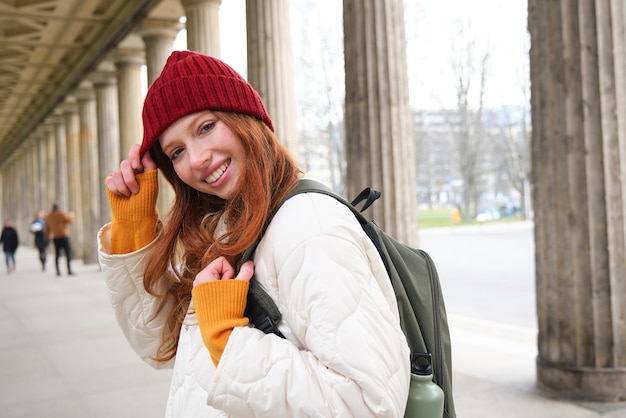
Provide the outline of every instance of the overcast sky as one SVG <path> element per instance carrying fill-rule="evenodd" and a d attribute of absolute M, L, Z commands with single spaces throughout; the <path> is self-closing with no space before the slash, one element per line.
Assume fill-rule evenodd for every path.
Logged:
<path fill-rule="evenodd" d="M 455 106 L 454 76 L 451 69 L 454 45 L 474 40 L 474 56 L 480 56 L 488 51 L 487 84 L 485 100 L 487 106 L 498 106 L 504 104 L 523 105 L 522 86 L 528 80 L 528 69 L 527 0 L 405 0 L 408 72 L 410 84 L 411 105 L 415 108 L 437 108 Z M 294 60 L 298 60 L 301 54 L 309 55 L 316 52 L 302 51 L 303 34 L 302 26 L 306 23 L 309 28 L 308 43 L 315 42 L 312 38 L 321 33 L 338 46 L 337 53 L 341 53 L 341 44 L 343 33 L 341 25 L 342 0 L 290 0 Z M 245 0 L 225 0 L 220 5 L 220 27 L 222 47 L 222 59 L 246 76 Z M 461 27 L 466 31 L 462 40 L 458 34 Z M 338 71 L 343 71 L 343 61 L 338 64 Z"/>
<path fill-rule="evenodd" d="M 488 51 L 486 101 L 487 106 L 503 104 L 520 104 L 524 102 L 521 85 L 528 80 L 528 53 L 529 43 L 527 31 L 527 0 L 439 0 L 435 1 L 417 0 L 406 0 L 406 29 L 412 102 L 421 104 L 427 107 L 440 101 L 448 105 L 455 100 L 453 84 L 454 78 L 451 69 L 451 62 L 453 45 L 474 39 L 475 45 L 474 56 L 481 56 Z M 461 41 L 458 34 L 461 27 L 465 28 L 465 37 Z"/>

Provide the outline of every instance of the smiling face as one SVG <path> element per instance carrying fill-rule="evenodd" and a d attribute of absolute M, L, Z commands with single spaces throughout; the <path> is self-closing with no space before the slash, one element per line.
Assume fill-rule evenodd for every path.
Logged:
<path fill-rule="evenodd" d="M 179 178 L 189 186 L 201 192 L 217 196 L 223 199 L 231 199 L 239 189 L 245 162 L 245 151 L 241 141 L 229 127 L 210 111 L 202 111 L 182 117 L 167 128 L 159 138 L 160 145 L 164 153 L 171 161 L 174 169 Z"/>

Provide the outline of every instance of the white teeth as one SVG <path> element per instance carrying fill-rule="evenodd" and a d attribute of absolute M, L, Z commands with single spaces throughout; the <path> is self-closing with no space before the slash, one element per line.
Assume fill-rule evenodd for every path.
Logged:
<path fill-rule="evenodd" d="M 219 179 L 224 172 L 227 168 L 229 164 L 229 162 L 225 162 L 225 163 L 213 172 L 210 176 L 205 179 L 206 182 L 211 183 L 212 183 Z"/>

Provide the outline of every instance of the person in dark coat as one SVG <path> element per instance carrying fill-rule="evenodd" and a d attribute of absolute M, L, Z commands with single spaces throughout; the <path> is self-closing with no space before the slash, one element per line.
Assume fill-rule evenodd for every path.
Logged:
<path fill-rule="evenodd" d="M 45 229 L 45 213 L 43 210 L 39 210 L 35 216 L 35 219 L 31 223 L 29 228 L 31 233 L 34 235 L 34 243 L 39 252 L 39 257 L 42 267 L 42 271 L 45 271 L 46 266 L 47 252 L 49 241 L 46 236 Z"/>
<path fill-rule="evenodd" d="M 5 256 L 6 264 L 8 273 L 15 271 L 15 253 L 19 244 L 19 240 L 17 232 L 14 227 L 12 221 L 6 220 L 0 236 L 0 242 L 2 243 Z"/>

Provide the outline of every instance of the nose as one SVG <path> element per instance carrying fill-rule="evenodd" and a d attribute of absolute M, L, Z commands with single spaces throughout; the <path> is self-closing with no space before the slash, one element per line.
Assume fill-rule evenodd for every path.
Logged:
<path fill-rule="evenodd" d="M 204 168 L 206 164 L 209 159 L 208 152 L 202 147 L 197 143 L 193 142 L 192 144 L 188 145 L 187 149 L 187 153 L 189 161 L 190 167 L 193 169 L 200 169 Z"/>

